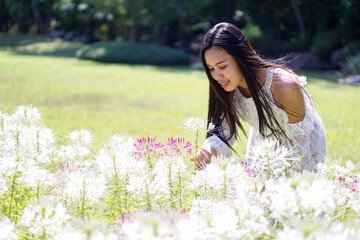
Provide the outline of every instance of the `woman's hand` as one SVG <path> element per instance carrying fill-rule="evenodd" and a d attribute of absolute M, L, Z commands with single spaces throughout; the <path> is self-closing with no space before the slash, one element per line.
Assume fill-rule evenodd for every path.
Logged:
<path fill-rule="evenodd" d="M 196 162 L 195 162 L 197 167 L 200 168 L 204 168 L 205 166 L 211 162 L 211 157 L 214 155 L 216 155 L 212 148 L 210 153 L 209 151 L 208 151 L 203 148 L 201 148 L 196 157 Z M 194 161 L 194 158 L 189 159 L 192 161 Z"/>

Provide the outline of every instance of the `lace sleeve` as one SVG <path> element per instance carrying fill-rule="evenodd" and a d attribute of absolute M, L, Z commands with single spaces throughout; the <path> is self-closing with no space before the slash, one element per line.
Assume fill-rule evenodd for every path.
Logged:
<path fill-rule="evenodd" d="M 216 135 L 212 135 L 205 140 L 203 146 L 200 148 L 202 148 L 210 152 L 211 152 L 211 149 L 214 149 L 217 153 L 218 156 L 231 157 L 232 153 L 232 149 L 217 136 Z M 221 125 L 222 130 L 224 134 L 224 138 L 228 138 L 230 134 L 230 128 L 226 121 L 223 121 Z M 229 140 L 229 143 L 231 146 L 235 143 L 236 139 L 235 137 L 234 137 Z"/>

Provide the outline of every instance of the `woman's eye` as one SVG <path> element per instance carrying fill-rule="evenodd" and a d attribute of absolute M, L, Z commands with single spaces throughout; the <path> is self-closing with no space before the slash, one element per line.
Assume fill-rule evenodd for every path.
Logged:
<path fill-rule="evenodd" d="M 213 71 L 215 69 L 209 69 L 209 71 Z"/>
<path fill-rule="evenodd" d="M 224 67 L 220 67 L 220 69 L 224 69 L 228 66 L 222 66 Z"/>

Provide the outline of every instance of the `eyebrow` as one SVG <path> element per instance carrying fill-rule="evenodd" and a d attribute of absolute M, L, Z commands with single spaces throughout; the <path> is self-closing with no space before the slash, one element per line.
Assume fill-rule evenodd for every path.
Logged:
<path fill-rule="evenodd" d="M 215 64 L 215 66 L 220 64 L 224 62 L 226 62 L 226 60 L 221 60 L 223 61 L 219 61 L 219 62 Z M 210 65 L 207 64 L 208 68 Z"/>

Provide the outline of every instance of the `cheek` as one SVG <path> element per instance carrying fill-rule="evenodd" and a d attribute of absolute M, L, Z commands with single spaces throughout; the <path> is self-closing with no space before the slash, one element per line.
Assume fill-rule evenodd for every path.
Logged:
<path fill-rule="evenodd" d="M 232 74 L 233 78 L 240 82 L 243 80 L 243 77 L 240 71 L 236 70 L 232 72 Z"/>

